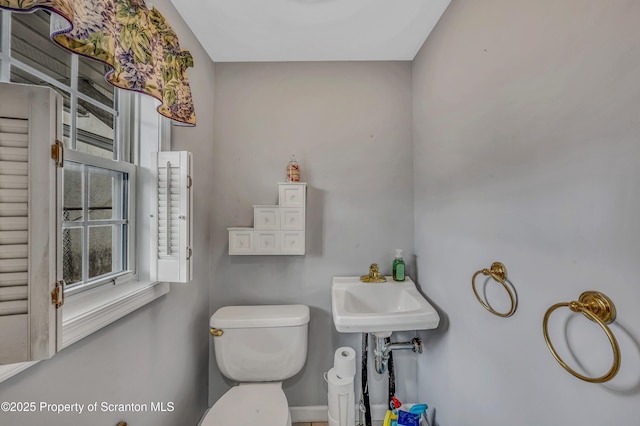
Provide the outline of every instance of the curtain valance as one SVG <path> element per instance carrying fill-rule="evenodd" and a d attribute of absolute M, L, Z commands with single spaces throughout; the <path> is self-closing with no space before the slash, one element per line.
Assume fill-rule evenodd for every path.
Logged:
<path fill-rule="evenodd" d="M 114 86 L 151 95 L 161 101 L 158 112 L 173 120 L 195 126 L 195 114 L 186 69 L 193 66 L 193 58 L 189 52 L 180 48 L 177 36 L 165 19 L 154 7 L 150 11 L 143 0 L 0 0 L 0 8 L 21 12 L 30 12 L 36 9 L 44 9 L 51 12 L 51 38 L 61 46 L 78 54 L 104 62 L 113 68 L 105 77 Z"/>

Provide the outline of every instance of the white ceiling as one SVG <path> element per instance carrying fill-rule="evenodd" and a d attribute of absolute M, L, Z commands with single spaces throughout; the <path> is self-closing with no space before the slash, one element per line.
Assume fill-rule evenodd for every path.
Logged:
<path fill-rule="evenodd" d="M 451 0 L 170 0 L 174 5 L 214 62 L 375 60 L 412 60 L 441 16 Z"/>

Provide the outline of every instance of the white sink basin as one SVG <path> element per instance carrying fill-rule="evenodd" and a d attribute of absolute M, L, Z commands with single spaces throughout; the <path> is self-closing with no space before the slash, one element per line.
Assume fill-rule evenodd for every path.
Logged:
<path fill-rule="evenodd" d="M 336 328 L 339 332 L 374 333 L 379 337 L 385 337 L 396 331 L 428 329 L 437 328 L 439 321 L 439 317 L 436 311 L 418 291 L 413 281 L 408 277 L 402 282 L 394 282 L 391 277 L 386 277 L 388 282 L 380 283 L 365 283 L 360 281 L 358 277 L 333 277 L 331 290 L 333 319 Z"/>

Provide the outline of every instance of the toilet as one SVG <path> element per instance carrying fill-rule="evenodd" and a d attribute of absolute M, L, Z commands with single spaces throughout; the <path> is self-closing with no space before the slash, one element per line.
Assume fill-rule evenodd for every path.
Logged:
<path fill-rule="evenodd" d="M 210 324 L 214 338 L 215 357 L 220 372 L 226 377 L 239 383 L 224 394 L 211 408 L 201 422 L 200 426 L 291 426 L 291 421 L 287 399 L 282 388 L 282 381 L 297 374 L 305 364 L 307 352 L 308 326 L 310 316 L 308 305 L 263 305 L 261 306 L 229 306 L 218 309 L 211 317 Z"/>

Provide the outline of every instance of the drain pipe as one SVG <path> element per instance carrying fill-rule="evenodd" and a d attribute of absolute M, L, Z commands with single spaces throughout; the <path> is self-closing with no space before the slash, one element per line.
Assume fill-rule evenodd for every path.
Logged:
<path fill-rule="evenodd" d="M 386 371 L 390 353 L 393 350 L 407 350 L 409 349 L 416 353 L 422 353 L 422 342 L 417 336 L 410 341 L 406 342 L 386 343 L 384 337 L 375 336 L 375 348 L 374 352 L 375 358 L 375 368 L 377 373 L 381 374 Z"/>

